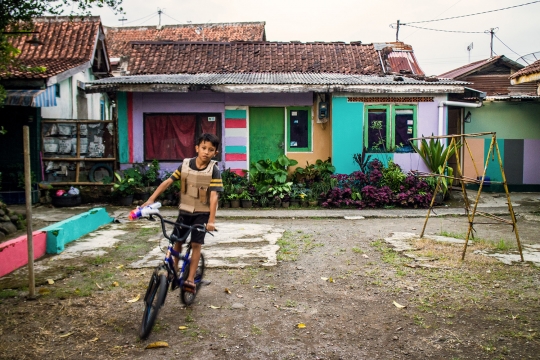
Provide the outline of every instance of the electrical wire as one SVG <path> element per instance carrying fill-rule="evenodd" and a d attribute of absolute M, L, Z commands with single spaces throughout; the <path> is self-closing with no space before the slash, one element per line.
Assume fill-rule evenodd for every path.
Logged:
<path fill-rule="evenodd" d="M 519 56 L 517 57 L 521 57 L 522 56 L 513 50 L 501 40 L 498 36 L 494 34 L 494 37 L 498 39 L 501 43 L 511 51 L 517 55 Z"/>
<path fill-rule="evenodd" d="M 150 17 L 154 16 L 158 13 L 156 12 L 155 12 L 151 14 L 141 18 L 134 20 L 126 22 L 124 23 L 127 24 L 128 24 L 136 22 L 141 20 L 146 19 Z"/>
<path fill-rule="evenodd" d="M 457 31 L 451 30 L 435 29 L 422 27 L 406 24 L 401 24 L 399 25 L 408 26 L 414 28 L 425 30 L 437 31 L 442 32 L 459 33 L 463 33 L 472 34 L 470 33 L 477 34 L 482 34 L 486 32 L 470 31 Z"/>
<path fill-rule="evenodd" d="M 531 2 L 513 6 L 503 8 L 476 13 L 451 17 L 438 19 L 421 21 L 411 22 L 405 24 L 423 23 L 440 21 L 454 19 L 467 17 L 484 14 L 500 11 L 506 10 L 510 9 L 524 6 L 540 2 L 540 0 L 536 0 Z M 406 25 L 404 24 L 399 24 L 402 25 Z"/>
<path fill-rule="evenodd" d="M 162 15 L 164 15 L 177 22 L 177 23 L 181 23 L 182 22 L 178 20 L 173 18 L 165 13 L 163 12 L 162 11 Z"/>

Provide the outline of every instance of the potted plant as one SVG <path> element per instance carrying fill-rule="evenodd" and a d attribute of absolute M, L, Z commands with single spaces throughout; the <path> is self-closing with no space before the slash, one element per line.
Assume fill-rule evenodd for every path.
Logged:
<path fill-rule="evenodd" d="M 283 200 L 286 195 L 288 197 L 291 191 L 293 183 L 291 182 L 288 182 L 280 184 L 275 184 L 269 187 L 268 189 L 268 193 L 274 200 L 274 206 L 278 207 L 282 205 Z"/>
<path fill-rule="evenodd" d="M 246 190 L 244 190 L 240 195 L 239 193 L 238 197 L 241 202 L 242 208 L 251 208 L 253 205 L 253 198 L 250 193 Z"/>
<path fill-rule="evenodd" d="M 125 206 L 129 206 L 133 204 L 134 193 L 139 185 L 140 187 L 141 174 L 134 168 L 129 168 L 122 172 L 116 171 L 114 174 L 116 180 L 113 185 L 113 193 L 118 199 L 119 204 Z M 112 180 L 108 179 L 104 179 L 104 183 L 108 183 Z"/>
<path fill-rule="evenodd" d="M 230 193 L 232 194 L 228 194 L 226 200 L 228 200 L 230 203 L 230 207 L 233 208 L 239 208 L 240 206 L 240 202 L 239 195 L 236 193 Z"/>

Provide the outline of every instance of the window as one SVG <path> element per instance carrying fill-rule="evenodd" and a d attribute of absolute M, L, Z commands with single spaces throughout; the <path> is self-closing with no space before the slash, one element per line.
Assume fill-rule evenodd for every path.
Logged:
<path fill-rule="evenodd" d="M 311 107 L 287 107 L 287 141 L 288 139 L 287 150 L 290 152 L 300 152 L 311 151 L 312 144 L 311 129 Z"/>
<path fill-rule="evenodd" d="M 365 107 L 365 130 L 364 139 L 367 150 L 373 152 L 414 152 L 408 139 L 416 137 L 416 106 L 412 105 L 374 105 Z"/>
<path fill-rule="evenodd" d="M 148 161 L 155 159 L 162 161 L 180 161 L 184 159 L 196 156 L 195 149 L 195 144 L 200 135 L 204 133 L 211 133 L 217 135 L 221 140 L 221 114 L 216 113 L 212 114 L 144 114 L 144 152 L 145 160 Z M 221 160 L 221 150 L 217 155 L 216 160 Z"/>
<path fill-rule="evenodd" d="M 55 96 L 57 97 L 61 97 L 60 86 L 60 84 L 55 84 Z"/>

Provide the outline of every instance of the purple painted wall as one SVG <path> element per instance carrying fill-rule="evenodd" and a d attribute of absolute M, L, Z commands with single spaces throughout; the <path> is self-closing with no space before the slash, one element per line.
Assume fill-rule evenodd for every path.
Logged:
<path fill-rule="evenodd" d="M 422 102 L 418 103 L 418 114 L 417 137 L 427 136 L 431 136 L 431 134 L 437 135 L 438 131 L 438 105 L 440 100 L 444 100 L 447 98 L 442 98 L 440 99 L 436 97 L 433 102 Z"/>
<path fill-rule="evenodd" d="M 207 112 L 220 113 L 222 120 L 222 129 L 224 129 L 224 118 L 225 106 L 311 106 L 313 102 L 313 93 L 274 93 L 258 94 L 248 93 L 244 94 L 216 93 L 209 91 L 181 93 L 133 93 L 133 144 L 143 144 L 144 139 L 143 118 L 143 113 L 194 113 Z M 133 161 L 139 163 L 144 161 L 144 146 L 136 146 L 133 152 Z M 162 169 L 171 171 L 177 168 L 180 163 L 161 163 Z M 125 164 L 121 168 L 129 168 L 130 164 Z M 233 145 L 246 145 L 238 143 Z"/>
<path fill-rule="evenodd" d="M 538 184 L 540 177 L 540 158 L 537 156 L 540 152 L 540 140 L 534 139 L 525 139 L 523 153 L 524 151 L 523 168 L 523 184 Z"/>

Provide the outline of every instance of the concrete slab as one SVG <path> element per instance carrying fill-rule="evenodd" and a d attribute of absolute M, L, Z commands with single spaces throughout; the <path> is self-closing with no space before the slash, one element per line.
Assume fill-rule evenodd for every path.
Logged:
<path fill-rule="evenodd" d="M 480 254 L 496 258 L 496 259 L 505 264 L 510 265 L 517 263 L 521 263 L 521 258 L 517 250 L 512 252 L 506 253 L 489 252 L 484 250 L 477 250 L 473 252 L 476 254 Z M 525 262 L 531 262 L 536 265 L 540 265 L 540 246 L 536 245 L 523 245 L 522 248 L 523 257 Z"/>
<path fill-rule="evenodd" d="M 280 247 L 276 244 L 277 240 L 282 237 L 284 230 L 269 225 L 261 224 L 243 224 L 228 222 L 220 224 L 218 232 L 214 232 L 214 236 L 207 235 L 205 239 L 205 244 L 203 248 L 207 267 L 229 267 L 233 268 L 249 266 L 275 266 L 277 262 L 276 254 Z M 127 267 L 134 268 L 149 268 L 154 267 L 164 260 L 164 251 L 168 242 L 164 239 L 160 242 L 162 247 L 155 247 L 141 259 L 131 263 Z M 151 226 L 159 227 L 159 223 Z"/>

